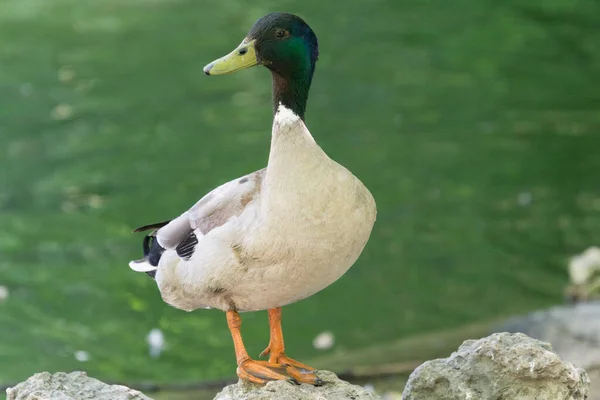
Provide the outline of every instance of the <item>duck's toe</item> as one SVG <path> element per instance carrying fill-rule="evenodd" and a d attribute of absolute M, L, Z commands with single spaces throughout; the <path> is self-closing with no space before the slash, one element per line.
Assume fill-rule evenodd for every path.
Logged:
<path fill-rule="evenodd" d="M 285 365 L 286 373 L 296 381 L 299 383 L 304 383 L 309 384 L 315 386 L 320 386 L 324 384 L 323 380 L 319 378 L 316 374 L 316 370 L 309 370 L 302 368 L 297 367 L 290 365 Z"/>
<path fill-rule="evenodd" d="M 249 359 L 240 364 L 237 369 L 237 374 L 241 379 L 258 384 L 264 384 L 270 381 L 281 380 L 289 381 L 293 383 L 297 383 L 293 377 L 287 374 L 286 367 L 279 364 L 275 364 L 264 361 L 260 361 Z"/>

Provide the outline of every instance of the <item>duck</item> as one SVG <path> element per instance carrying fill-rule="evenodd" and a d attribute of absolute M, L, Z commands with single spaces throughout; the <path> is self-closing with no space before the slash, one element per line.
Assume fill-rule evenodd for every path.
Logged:
<path fill-rule="evenodd" d="M 139 227 L 133 232 L 148 232 L 143 240 L 143 258 L 129 262 L 130 269 L 154 277 L 164 303 L 185 311 L 209 308 L 223 310 L 232 336 L 239 379 L 257 384 L 278 380 L 317 385 L 323 384 L 315 369 L 286 355 L 281 324 L 283 306 L 305 299 L 321 291 L 342 277 L 357 260 L 368 242 L 376 219 L 376 202 L 367 187 L 346 168 L 330 158 L 316 142 L 305 123 L 307 100 L 319 52 L 316 34 L 302 18 L 294 14 L 275 12 L 259 18 L 239 45 L 230 53 L 208 64 L 203 70 L 207 76 L 225 75 L 255 66 L 264 66 L 271 72 L 273 111 L 270 150 L 266 167 L 225 183 L 208 193 L 182 214 L 172 219 Z M 242 341 L 240 313 L 267 310 L 270 333 L 268 345 L 260 355 L 268 360 L 258 360 L 250 357 Z"/>

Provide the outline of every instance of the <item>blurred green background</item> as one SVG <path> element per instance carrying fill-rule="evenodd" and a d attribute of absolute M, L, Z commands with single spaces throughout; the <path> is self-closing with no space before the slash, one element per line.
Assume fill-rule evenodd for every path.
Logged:
<path fill-rule="evenodd" d="M 600 3 L 593 0 L 550 0 L 536 5 L 528 0 L 429 0 L 324 2 L 320 1 L 88 0 L 0 0 L 0 284 L 8 289 L 9 297 L 0 303 L 0 384 L 21 381 L 36 371 L 85 370 L 98 379 L 117 381 L 191 382 L 234 377 L 234 351 L 223 313 L 213 310 L 186 313 L 163 304 L 153 280 L 131 271 L 126 264 L 141 255 L 141 236 L 129 233 L 136 226 L 176 216 L 213 187 L 267 164 L 271 119 L 269 71 L 259 67 L 226 77 L 207 78 L 201 67 L 236 47 L 257 17 L 278 10 L 301 14 L 319 36 L 320 52 L 306 119 L 312 134 L 330 156 L 353 171 L 369 187 L 378 203 L 378 220 L 368 246 L 356 265 L 339 281 L 321 293 L 284 309 L 284 328 L 289 355 L 302 359 L 349 353 L 368 346 L 560 303 L 567 279 L 565 260 L 600 237 L 600 24 Z M 266 312 L 243 314 L 243 332 L 250 354 L 257 355 L 268 343 Z M 145 336 L 153 327 L 163 331 L 167 345 L 160 358 L 150 358 Z M 312 339 L 325 330 L 335 334 L 335 346 L 325 353 L 312 347 Z M 90 354 L 87 363 L 74 359 L 77 350 Z"/>

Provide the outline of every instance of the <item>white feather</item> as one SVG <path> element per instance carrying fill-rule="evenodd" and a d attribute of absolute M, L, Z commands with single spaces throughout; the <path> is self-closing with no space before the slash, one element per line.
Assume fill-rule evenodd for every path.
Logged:
<path fill-rule="evenodd" d="M 278 107 L 278 110 L 274 117 L 274 123 L 275 123 L 281 126 L 291 125 L 298 121 L 301 118 L 291 110 L 280 103 Z"/>
<path fill-rule="evenodd" d="M 145 272 L 154 271 L 158 269 L 156 266 L 152 266 L 151 264 L 146 261 L 141 261 L 143 262 L 137 261 L 132 261 L 129 263 L 129 267 L 133 270 L 137 272 Z"/>

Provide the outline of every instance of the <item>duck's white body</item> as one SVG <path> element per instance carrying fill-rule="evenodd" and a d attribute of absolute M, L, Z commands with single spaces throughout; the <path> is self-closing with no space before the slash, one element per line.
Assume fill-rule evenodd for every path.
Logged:
<path fill-rule="evenodd" d="M 164 301 L 178 308 L 189 311 L 209 307 L 223 310 L 252 311 L 278 307 L 309 297 L 337 280 L 351 267 L 362 251 L 370 235 L 376 216 L 375 202 L 367 188 L 347 169 L 330 159 L 316 143 L 301 119 L 287 108 L 280 106 L 273 123 L 272 139 L 268 166 L 264 169 L 225 184 L 212 191 L 188 211 L 156 232 L 158 243 L 165 248 L 157 267 L 155 278 Z M 191 257 L 181 257 L 181 240 L 192 232 L 196 237 Z M 140 272 L 155 269 L 146 262 L 133 262 L 129 265 Z"/>

